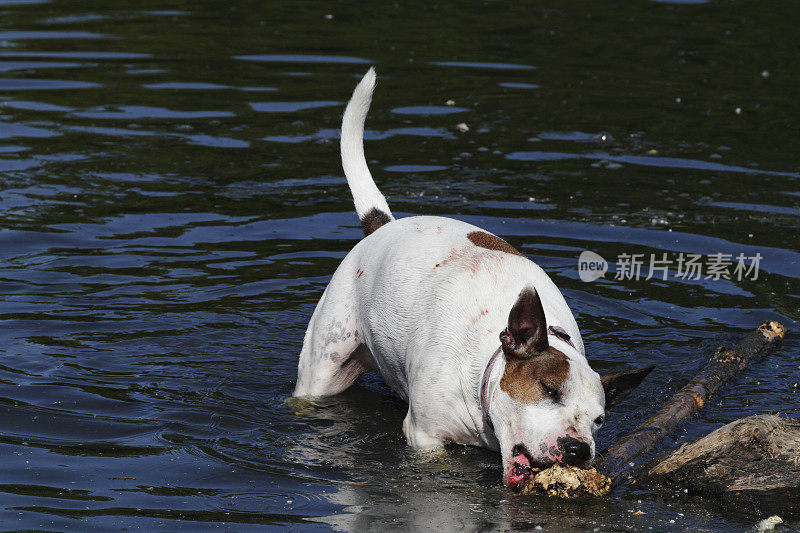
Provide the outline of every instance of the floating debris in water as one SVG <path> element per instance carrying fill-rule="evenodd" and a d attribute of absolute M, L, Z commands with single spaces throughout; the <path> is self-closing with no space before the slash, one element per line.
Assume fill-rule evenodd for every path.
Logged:
<path fill-rule="evenodd" d="M 464 133 L 470 130 L 469 126 L 465 123 L 460 123 L 455 126 L 455 128 L 460 132 Z"/>
<path fill-rule="evenodd" d="M 550 467 L 536 473 L 521 490 L 521 494 L 542 494 L 569 499 L 587 495 L 596 496 L 607 496 L 611 491 L 611 479 L 593 469 L 584 469 L 556 464 Z"/>
<path fill-rule="evenodd" d="M 592 167 L 597 168 L 602 168 L 612 170 L 623 168 L 622 164 L 604 159 L 598 161 L 591 164 Z"/>
<path fill-rule="evenodd" d="M 783 522 L 782 518 L 777 515 L 773 515 L 768 518 L 761 521 L 756 524 L 756 530 L 761 532 L 770 530 L 774 529 L 776 525 L 782 524 Z"/>

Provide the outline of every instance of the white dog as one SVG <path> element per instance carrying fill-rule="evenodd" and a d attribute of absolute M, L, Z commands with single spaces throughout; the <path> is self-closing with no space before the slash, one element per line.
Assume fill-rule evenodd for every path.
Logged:
<path fill-rule="evenodd" d="M 396 220 L 370 175 L 363 152 L 363 129 L 377 75 L 371 68 L 356 88 L 343 116 L 341 150 L 343 167 L 365 235 L 340 264 L 322 296 L 309 323 L 299 361 L 295 396 L 323 396 L 341 393 L 365 372 L 377 368 L 388 385 L 410 405 L 402 427 L 409 444 L 419 448 L 437 447 L 448 441 L 485 447 L 501 451 L 506 483 L 516 490 L 526 482 L 533 466 L 542 467 L 556 462 L 585 467 L 592 463 L 595 453 L 594 436 L 604 420 L 605 413 L 636 387 L 653 367 L 600 376 L 588 366 L 578 326 L 563 296 L 544 271 L 499 237 L 469 224 L 444 217 L 418 216 Z"/>

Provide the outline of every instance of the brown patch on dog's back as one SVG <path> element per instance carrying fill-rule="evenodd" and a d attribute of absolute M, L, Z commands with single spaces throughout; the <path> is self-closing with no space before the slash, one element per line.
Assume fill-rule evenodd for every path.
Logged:
<path fill-rule="evenodd" d="M 377 208 L 373 208 L 362 218 L 360 220 L 365 237 L 376 231 L 380 227 L 388 223 L 392 220 L 389 215 Z"/>
<path fill-rule="evenodd" d="M 503 239 L 489 233 L 481 231 L 473 231 L 468 234 L 467 237 L 474 245 L 484 248 L 522 256 L 525 257 L 521 253 Z"/>
<path fill-rule="evenodd" d="M 537 355 L 528 358 L 506 357 L 506 366 L 500 382 L 500 389 L 509 394 L 513 399 L 525 403 L 532 403 L 540 401 L 548 397 L 547 393 L 542 386 L 541 381 L 553 389 L 560 390 L 569 373 L 569 361 L 564 353 L 550 346 L 548 349 Z"/>

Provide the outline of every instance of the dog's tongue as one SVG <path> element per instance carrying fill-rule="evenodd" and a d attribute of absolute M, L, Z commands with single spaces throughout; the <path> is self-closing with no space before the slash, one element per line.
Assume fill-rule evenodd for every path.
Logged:
<path fill-rule="evenodd" d="M 517 490 L 522 487 L 523 483 L 527 481 L 531 474 L 531 466 L 529 461 L 525 454 L 520 453 L 512 458 L 512 463 L 513 465 L 508 476 L 508 483 L 510 487 Z"/>

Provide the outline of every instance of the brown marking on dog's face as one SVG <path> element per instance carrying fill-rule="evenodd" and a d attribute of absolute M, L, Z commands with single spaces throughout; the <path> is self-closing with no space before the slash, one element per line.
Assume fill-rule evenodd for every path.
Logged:
<path fill-rule="evenodd" d="M 523 256 L 520 252 L 504 240 L 496 236 L 486 232 L 480 231 L 473 231 L 468 234 L 467 237 L 474 245 L 487 249 L 499 251 L 516 255 Z"/>
<path fill-rule="evenodd" d="M 569 375 L 569 360 L 564 353 L 552 347 L 548 347 L 547 349 L 534 356 L 526 358 L 516 357 L 506 357 L 506 366 L 500 381 L 500 389 L 507 393 L 512 399 L 524 403 L 533 403 L 552 398 L 545 387 L 560 392 Z"/>
<path fill-rule="evenodd" d="M 375 231 L 380 227 L 388 223 L 392 220 L 386 213 L 376 208 L 372 208 L 363 218 L 360 219 L 363 231 L 366 237 Z"/>

